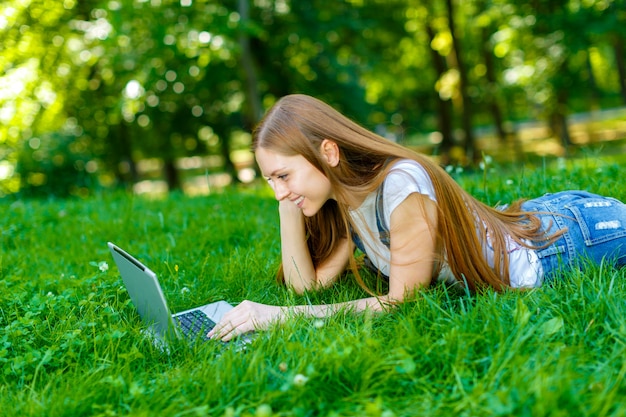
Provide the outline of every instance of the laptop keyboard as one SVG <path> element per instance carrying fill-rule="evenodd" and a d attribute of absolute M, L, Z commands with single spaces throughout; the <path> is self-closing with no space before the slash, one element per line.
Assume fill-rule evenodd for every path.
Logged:
<path fill-rule="evenodd" d="M 208 340 L 206 334 L 216 325 L 206 314 L 199 310 L 194 310 L 174 317 L 184 335 L 192 339 L 195 339 L 199 337 L 203 340 Z"/>

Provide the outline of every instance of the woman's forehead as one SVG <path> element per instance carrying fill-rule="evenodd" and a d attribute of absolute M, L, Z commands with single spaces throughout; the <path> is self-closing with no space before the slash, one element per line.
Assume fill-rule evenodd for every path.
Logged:
<path fill-rule="evenodd" d="M 301 155 L 287 155 L 265 148 L 258 148 L 255 152 L 255 156 L 258 164 L 264 176 L 271 176 L 281 169 L 292 169 L 310 163 Z"/>

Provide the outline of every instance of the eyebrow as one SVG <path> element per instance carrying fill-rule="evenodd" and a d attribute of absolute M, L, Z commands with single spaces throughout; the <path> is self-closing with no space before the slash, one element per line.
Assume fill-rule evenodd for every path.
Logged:
<path fill-rule="evenodd" d="M 269 174 L 266 178 L 271 178 L 271 177 L 276 175 L 276 173 L 286 169 L 286 167 L 283 167 L 276 169 Z"/>

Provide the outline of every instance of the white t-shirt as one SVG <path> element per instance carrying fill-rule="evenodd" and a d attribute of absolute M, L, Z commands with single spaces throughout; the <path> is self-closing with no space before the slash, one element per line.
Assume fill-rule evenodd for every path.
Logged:
<path fill-rule="evenodd" d="M 437 202 L 432 182 L 427 173 L 420 164 L 412 160 L 400 160 L 395 162 L 384 181 L 383 196 L 383 219 L 389 229 L 391 214 L 411 193 L 418 193 L 428 196 L 432 201 Z M 357 234 L 361 239 L 367 255 L 373 264 L 381 273 L 390 276 L 390 252 L 388 247 L 381 242 L 376 220 L 376 191 L 367 197 L 359 208 L 349 212 Z M 542 267 L 535 251 L 519 245 L 510 238 L 507 238 L 507 248 L 509 256 L 509 267 L 510 285 L 515 288 L 540 286 L 542 282 Z M 443 263 L 438 280 L 451 282 L 455 280 L 447 264 Z M 494 267 L 494 252 L 488 241 L 483 250 L 490 267 Z"/>

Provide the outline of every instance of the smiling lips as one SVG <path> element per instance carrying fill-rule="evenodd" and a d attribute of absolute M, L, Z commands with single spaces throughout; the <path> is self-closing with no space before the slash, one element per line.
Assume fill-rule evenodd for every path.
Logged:
<path fill-rule="evenodd" d="M 301 196 L 300 197 L 294 200 L 293 201 L 295 205 L 301 208 L 301 206 L 304 200 L 304 198 L 305 197 Z"/>

